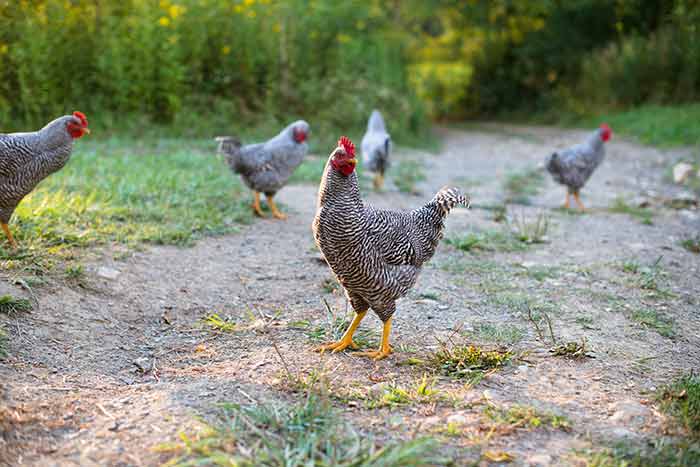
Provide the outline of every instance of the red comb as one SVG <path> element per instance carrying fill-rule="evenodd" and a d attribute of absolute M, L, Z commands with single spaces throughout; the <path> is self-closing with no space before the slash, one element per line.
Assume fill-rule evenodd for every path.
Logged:
<path fill-rule="evenodd" d="M 84 113 L 83 113 L 79 111 L 75 111 L 74 113 L 73 111 L 73 116 L 74 116 L 81 120 L 83 126 L 87 127 L 88 125 L 88 121 Z"/>
<path fill-rule="evenodd" d="M 342 146 L 347 154 L 351 156 L 355 156 L 355 147 L 351 140 L 345 136 L 341 136 L 341 137 L 338 142 L 338 146 Z"/>

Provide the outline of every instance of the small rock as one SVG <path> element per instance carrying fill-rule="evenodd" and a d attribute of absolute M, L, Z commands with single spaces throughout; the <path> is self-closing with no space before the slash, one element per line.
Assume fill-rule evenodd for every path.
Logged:
<path fill-rule="evenodd" d="M 467 423 L 467 418 L 464 414 L 458 413 L 457 413 L 449 415 L 446 420 L 448 424 L 463 425 Z"/>
<path fill-rule="evenodd" d="M 673 179 L 676 184 L 680 184 L 684 183 L 686 179 L 690 176 L 693 171 L 693 167 L 688 163 L 682 162 L 677 164 L 673 168 Z"/>
<path fill-rule="evenodd" d="M 101 266 L 103 267 L 98 268 L 97 273 L 98 276 L 107 279 L 112 280 L 116 279 L 119 275 L 121 272 L 117 270 L 112 268 Z"/>
<path fill-rule="evenodd" d="M 147 372 L 150 368 L 149 364 L 150 362 L 149 358 L 143 357 L 133 360 L 133 364 L 137 367 L 139 371 L 143 372 Z"/>

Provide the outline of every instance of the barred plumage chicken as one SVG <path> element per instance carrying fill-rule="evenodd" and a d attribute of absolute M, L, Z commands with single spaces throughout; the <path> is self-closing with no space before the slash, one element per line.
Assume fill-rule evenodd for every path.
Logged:
<path fill-rule="evenodd" d="M 363 167 L 368 170 L 376 173 L 374 180 L 374 186 L 377 190 L 382 187 L 384 179 L 384 175 L 390 164 L 391 140 L 389 133 L 387 131 L 383 118 L 378 110 L 374 110 L 371 115 L 368 122 L 367 130 L 362 139 L 361 143 L 361 147 L 363 158 Z"/>
<path fill-rule="evenodd" d="M 352 337 L 357 327 L 371 307 L 384 323 L 382 342 L 378 351 L 360 353 L 378 360 L 390 354 L 389 338 L 392 317 L 396 309 L 395 302 L 412 288 L 424 263 L 432 257 L 443 234 L 444 218 L 457 203 L 468 207 L 469 199 L 454 188 L 444 187 L 423 207 L 407 212 L 380 210 L 364 204 L 361 198 L 355 169 L 356 163 L 354 145 L 343 136 L 327 162 L 319 189 L 316 215 L 313 224 L 313 231 L 316 243 L 335 276 L 344 289 L 356 314 L 350 326 L 340 341 L 321 346 L 317 350 L 330 350 L 337 352 L 355 346 Z"/>
<path fill-rule="evenodd" d="M 573 196 L 580 209 L 584 211 L 584 206 L 579 197 L 579 192 L 604 158 L 605 154 L 604 144 L 612 137 L 612 131 L 608 125 L 604 123 L 596 131 L 591 134 L 584 143 L 566 149 L 552 154 L 545 161 L 546 168 L 553 177 L 555 181 L 567 187 L 567 193 L 564 207 L 568 209 L 570 205 L 570 196 Z"/>
<path fill-rule="evenodd" d="M 227 162 L 234 173 L 240 174 L 244 182 L 254 193 L 254 201 L 252 206 L 256 214 L 261 217 L 265 217 L 260 205 L 260 193 L 265 193 L 271 211 L 274 217 L 285 220 L 285 215 L 278 210 L 274 202 L 273 197 L 286 183 L 294 171 L 302 162 L 308 150 L 307 140 L 309 133 L 309 126 L 307 122 L 300 120 L 289 125 L 276 136 L 264 143 L 253 144 L 242 146 L 238 139 L 231 137 L 216 137 L 219 143 L 218 152 L 226 157 Z"/>
<path fill-rule="evenodd" d="M 77 111 L 70 115 L 62 116 L 49 123 L 39 131 L 24 133 L 0 134 L 0 225 L 12 247 L 17 246 L 8 226 L 11 217 L 20 201 L 35 188 L 37 184 L 51 174 L 63 168 L 70 158 L 73 147 L 73 141 L 89 133 L 88 122 L 84 114 Z"/>

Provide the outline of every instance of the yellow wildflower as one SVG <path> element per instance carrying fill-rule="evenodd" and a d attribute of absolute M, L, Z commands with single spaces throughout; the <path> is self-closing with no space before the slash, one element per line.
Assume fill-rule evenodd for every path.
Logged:
<path fill-rule="evenodd" d="M 279 33 L 281 30 L 281 24 L 279 23 L 275 23 L 273 26 L 273 30 L 275 33 Z"/>
<path fill-rule="evenodd" d="M 170 19 L 167 17 L 161 17 L 158 22 L 159 22 L 160 25 L 164 27 L 168 27 L 170 24 Z"/>
<path fill-rule="evenodd" d="M 183 6 L 177 5 L 173 5 L 168 9 L 171 19 L 175 19 L 184 13 L 185 9 Z"/>
<path fill-rule="evenodd" d="M 247 6 L 253 5 L 255 2 L 255 0 L 244 0 L 244 4 Z"/>
<path fill-rule="evenodd" d="M 230 46 L 226 45 L 227 46 L 223 46 L 221 50 L 222 55 L 229 55 L 231 51 L 231 50 Z"/>
<path fill-rule="evenodd" d="M 237 13 L 242 13 L 243 9 L 243 6 L 239 4 L 237 4 L 236 6 L 235 4 L 234 11 Z"/>
<path fill-rule="evenodd" d="M 168 0 L 160 0 L 159 4 L 161 9 L 166 10 L 170 5 L 170 1 Z"/>
<path fill-rule="evenodd" d="M 7 53 L 9 49 L 8 45 L 6 44 L 0 44 L 0 55 L 3 55 Z"/>
<path fill-rule="evenodd" d="M 341 43 L 348 43 L 351 39 L 352 38 L 348 35 L 342 33 L 337 36 L 337 40 Z"/>

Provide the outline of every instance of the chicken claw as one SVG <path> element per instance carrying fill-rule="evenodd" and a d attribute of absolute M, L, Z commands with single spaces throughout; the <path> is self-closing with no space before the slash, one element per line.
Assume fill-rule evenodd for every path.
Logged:
<path fill-rule="evenodd" d="M 266 217 L 261 208 L 260 203 L 260 193 L 258 192 L 254 192 L 254 201 L 252 205 L 252 207 L 256 214 L 260 217 Z"/>
<path fill-rule="evenodd" d="M 287 215 L 283 213 L 278 210 L 272 196 L 266 195 L 268 204 L 272 213 L 273 217 L 283 220 L 287 219 Z"/>

